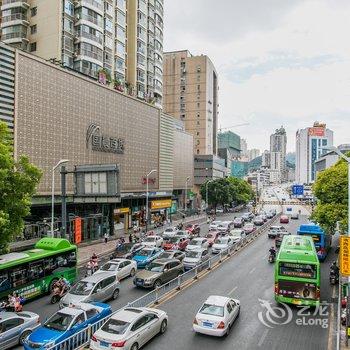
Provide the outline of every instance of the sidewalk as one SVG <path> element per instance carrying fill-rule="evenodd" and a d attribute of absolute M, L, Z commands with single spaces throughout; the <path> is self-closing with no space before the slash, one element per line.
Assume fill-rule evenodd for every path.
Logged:
<path fill-rule="evenodd" d="M 104 243 L 104 239 L 102 238 L 94 243 L 87 245 L 78 246 L 78 265 L 82 266 L 86 264 L 89 260 L 93 253 L 96 253 L 98 257 L 102 257 L 111 254 L 115 249 L 117 239 L 120 238 L 120 235 L 116 235 L 108 239 L 108 243 Z M 156 233 L 163 231 L 167 227 L 171 226 L 175 226 L 182 221 L 185 223 L 196 223 L 206 221 L 206 214 L 199 214 L 201 215 L 196 215 L 188 217 L 182 220 L 182 219 L 174 221 L 172 223 L 162 227 L 152 230 Z M 126 241 L 127 242 L 130 240 L 127 234 Z"/>

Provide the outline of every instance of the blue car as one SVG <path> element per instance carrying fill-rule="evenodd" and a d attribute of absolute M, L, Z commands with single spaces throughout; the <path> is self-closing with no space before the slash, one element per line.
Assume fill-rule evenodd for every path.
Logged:
<path fill-rule="evenodd" d="M 151 262 L 156 259 L 162 254 L 164 250 L 159 248 L 147 247 L 146 247 L 141 250 L 137 252 L 137 253 L 133 258 L 134 261 L 136 261 L 138 269 L 143 268 L 144 268 Z"/>
<path fill-rule="evenodd" d="M 91 325 L 108 316 L 112 313 L 111 307 L 107 304 L 95 302 L 93 303 L 80 303 L 73 307 L 65 307 L 55 313 L 46 321 L 44 325 L 38 328 L 26 338 L 23 344 L 26 350 L 38 349 L 43 350 L 55 345 L 63 341 Z"/>

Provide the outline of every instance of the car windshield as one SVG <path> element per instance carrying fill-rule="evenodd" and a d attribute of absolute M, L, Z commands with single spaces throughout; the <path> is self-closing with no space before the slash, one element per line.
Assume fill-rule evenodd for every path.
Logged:
<path fill-rule="evenodd" d="M 145 240 L 145 242 L 154 242 L 155 241 L 155 237 L 147 237 Z"/>
<path fill-rule="evenodd" d="M 149 250 L 143 249 L 139 251 L 138 254 L 140 256 L 148 256 L 152 254 L 152 250 Z"/>
<path fill-rule="evenodd" d="M 60 331 L 66 331 L 70 325 L 73 319 L 73 316 L 61 312 L 57 312 L 45 322 L 45 327 L 49 329 Z"/>
<path fill-rule="evenodd" d="M 186 257 L 191 258 L 196 258 L 200 257 L 200 252 L 196 251 L 188 251 L 190 252 L 186 252 Z"/>
<path fill-rule="evenodd" d="M 102 271 L 115 271 L 118 267 L 119 263 L 113 263 L 107 262 L 109 263 L 104 264 L 101 268 Z"/>
<path fill-rule="evenodd" d="M 148 266 L 147 265 L 145 269 L 149 271 L 156 272 L 162 272 L 163 270 L 164 265 L 162 264 L 158 264 L 160 263 L 153 262 L 154 263 L 150 263 Z"/>
<path fill-rule="evenodd" d="M 95 283 L 83 281 L 81 281 L 79 282 L 73 286 L 73 288 L 68 292 L 75 295 L 89 295 L 95 285 Z"/>
<path fill-rule="evenodd" d="M 215 241 L 216 244 L 227 244 L 228 242 L 228 238 L 222 237 L 216 240 Z"/>
<path fill-rule="evenodd" d="M 187 235 L 185 231 L 179 231 L 178 230 L 177 235 Z"/>
<path fill-rule="evenodd" d="M 202 241 L 200 240 L 193 240 L 193 242 L 192 240 L 190 244 L 193 245 L 202 245 Z"/>
<path fill-rule="evenodd" d="M 110 319 L 102 326 L 101 330 L 108 333 L 117 335 L 124 334 L 128 327 L 129 327 L 130 323 L 120 320 Z"/>
<path fill-rule="evenodd" d="M 246 223 L 245 228 L 253 228 L 254 227 L 253 224 L 247 224 Z"/>
<path fill-rule="evenodd" d="M 167 230 L 166 228 L 164 232 L 169 233 L 171 233 L 175 231 L 171 228 L 167 228 Z"/>
<path fill-rule="evenodd" d="M 168 259 L 172 258 L 172 253 L 163 252 L 159 257 L 159 259 Z"/>
<path fill-rule="evenodd" d="M 230 232 L 231 236 L 234 236 L 237 237 L 235 236 L 240 237 L 241 235 L 241 231 L 232 231 Z"/>
<path fill-rule="evenodd" d="M 173 238 L 169 238 L 168 241 L 170 243 L 176 243 L 180 240 L 179 239 L 178 237 L 171 237 Z"/>
<path fill-rule="evenodd" d="M 221 222 L 219 221 L 214 221 L 210 224 L 213 225 L 217 225 Z"/>
<path fill-rule="evenodd" d="M 221 306 L 212 305 L 208 304 L 203 304 L 202 308 L 200 309 L 199 313 L 203 314 L 216 316 L 223 317 L 224 315 L 224 308 Z"/>

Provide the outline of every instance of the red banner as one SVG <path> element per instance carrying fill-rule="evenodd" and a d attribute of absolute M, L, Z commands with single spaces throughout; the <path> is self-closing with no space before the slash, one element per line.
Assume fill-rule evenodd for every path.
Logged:
<path fill-rule="evenodd" d="M 311 127 L 313 128 L 309 128 L 309 133 L 308 131 L 309 136 L 318 136 L 323 137 L 325 134 L 325 128 L 321 127 Z"/>
<path fill-rule="evenodd" d="M 82 221 L 80 217 L 79 217 L 75 219 L 75 243 L 77 244 L 81 243 L 82 239 Z"/>

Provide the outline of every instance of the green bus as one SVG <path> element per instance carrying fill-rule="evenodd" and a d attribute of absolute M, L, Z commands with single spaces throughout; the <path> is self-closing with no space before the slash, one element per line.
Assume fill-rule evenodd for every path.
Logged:
<path fill-rule="evenodd" d="M 9 293 L 16 292 L 26 300 L 32 299 L 42 294 L 50 292 L 53 284 L 62 274 L 71 284 L 75 280 L 77 273 L 77 247 L 73 245 L 66 239 L 52 238 L 47 237 L 40 240 L 36 243 L 34 248 L 21 252 L 14 252 L 0 256 L 0 299 L 4 299 Z"/>
<path fill-rule="evenodd" d="M 298 305 L 317 306 L 320 302 L 320 265 L 312 238 L 309 236 L 285 235 L 283 239 L 280 249 L 278 253 L 275 265 L 275 300 L 278 302 L 288 303 Z"/>

